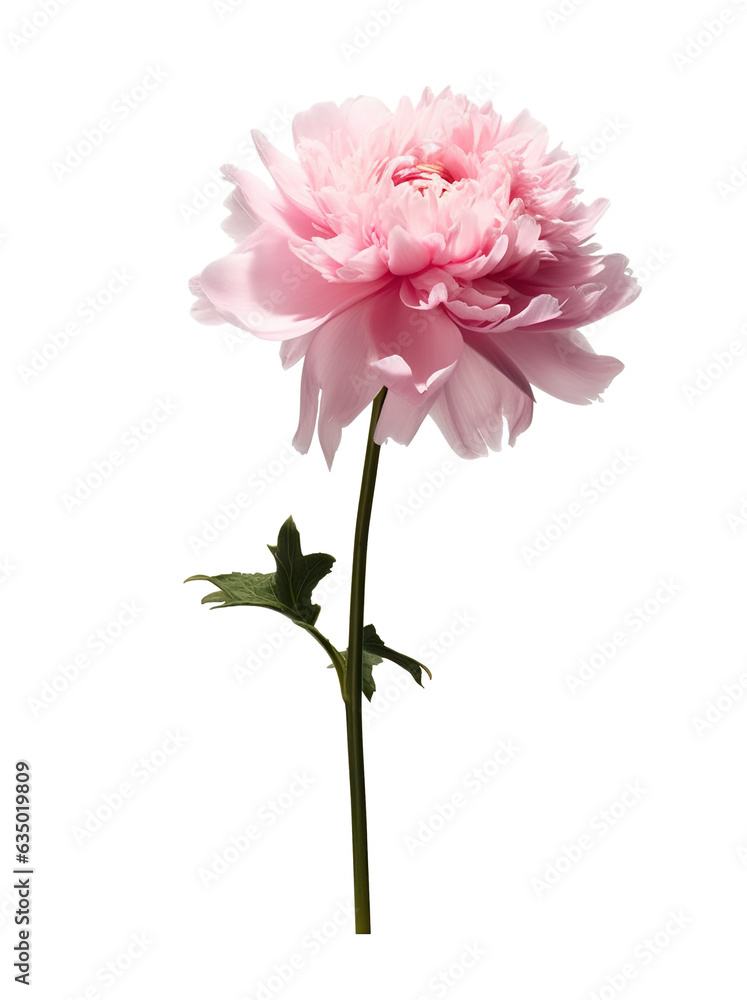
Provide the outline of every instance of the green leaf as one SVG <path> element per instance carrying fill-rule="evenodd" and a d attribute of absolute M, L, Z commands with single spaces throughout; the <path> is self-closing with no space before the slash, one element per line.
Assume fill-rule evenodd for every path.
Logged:
<path fill-rule="evenodd" d="M 214 576 L 194 575 L 184 582 L 204 579 L 220 589 L 205 596 L 201 603 L 212 603 L 216 607 L 249 606 L 262 607 L 277 611 L 299 624 L 313 626 L 320 612 L 319 605 L 312 604 L 311 595 L 320 580 L 329 573 L 335 560 L 332 556 L 321 553 L 306 556 L 302 554 L 299 533 L 291 516 L 281 527 L 277 545 L 269 546 L 277 565 L 275 573 L 231 573 Z"/>
<path fill-rule="evenodd" d="M 365 638 L 362 653 L 362 692 L 370 702 L 376 687 L 373 677 L 373 667 L 379 663 L 383 662 L 381 656 L 366 649 Z M 339 652 L 343 662 L 347 668 L 347 650 Z M 372 626 L 367 626 L 364 630 L 364 638 L 366 633 L 366 630 L 372 628 Z"/>
<path fill-rule="evenodd" d="M 280 529 L 277 545 L 268 546 L 277 564 L 276 577 L 277 592 L 285 605 L 294 609 L 301 618 L 310 624 L 314 624 L 320 612 L 320 607 L 311 603 L 312 592 L 321 580 L 330 572 L 335 559 L 328 554 L 318 553 L 304 556 L 301 550 L 300 535 L 291 516 Z"/>
<path fill-rule="evenodd" d="M 373 626 L 367 626 L 364 630 L 364 649 L 370 653 L 391 661 L 405 669 L 422 688 L 422 672 L 425 671 L 432 680 L 432 675 L 428 667 L 408 655 L 396 651 L 385 645 Z"/>
<path fill-rule="evenodd" d="M 426 666 L 413 658 L 393 650 L 386 646 L 378 635 L 373 625 L 366 625 L 363 632 L 362 669 L 362 689 L 365 696 L 370 702 L 376 687 L 373 677 L 373 667 L 387 659 L 404 668 L 422 688 L 422 673 L 423 669 L 432 679 L 431 673 Z M 339 654 L 347 665 L 347 650 Z"/>

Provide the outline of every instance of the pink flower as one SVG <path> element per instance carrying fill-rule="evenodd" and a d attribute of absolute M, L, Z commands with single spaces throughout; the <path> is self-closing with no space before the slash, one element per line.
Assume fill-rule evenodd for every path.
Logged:
<path fill-rule="evenodd" d="M 223 228 L 238 242 L 234 252 L 208 265 L 192 282 L 194 317 L 205 323 L 228 322 L 265 339 L 280 341 L 284 368 L 304 359 L 300 421 L 293 445 L 306 453 L 316 427 L 326 459 L 330 465 L 345 428 L 385 386 L 389 388 L 376 433 L 378 444 L 389 438 L 407 445 L 429 413 L 456 453 L 473 458 L 500 448 L 505 420 L 510 445 L 532 420 L 534 386 L 573 404 L 596 400 L 624 366 L 616 359 L 597 355 L 578 329 L 631 303 L 640 291 L 621 254 L 603 255 L 588 240 L 608 203 L 601 199 L 588 206 L 576 201 L 577 158 L 558 148 L 548 152 L 546 130 L 525 112 L 507 122 L 488 103 L 479 107 L 448 89 L 436 96 L 427 88 L 416 107 L 404 97 L 394 113 L 370 96 L 317 105 L 295 117 L 293 127 L 298 163 L 274 148 L 260 132 L 253 133 L 257 149 L 276 186 L 272 190 L 249 172 L 226 165 L 224 175 L 236 186 L 227 202 L 232 211 Z"/>

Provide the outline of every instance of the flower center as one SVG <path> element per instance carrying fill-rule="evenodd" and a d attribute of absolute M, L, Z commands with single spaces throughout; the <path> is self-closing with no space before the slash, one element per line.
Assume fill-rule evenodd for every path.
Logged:
<path fill-rule="evenodd" d="M 396 169 L 392 175 L 392 181 L 395 186 L 406 182 L 422 192 L 431 186 L 441 193 L 453 182 L 454 178 L 444 165 L 438 163 L 416 162 L 402 165 Z"/>

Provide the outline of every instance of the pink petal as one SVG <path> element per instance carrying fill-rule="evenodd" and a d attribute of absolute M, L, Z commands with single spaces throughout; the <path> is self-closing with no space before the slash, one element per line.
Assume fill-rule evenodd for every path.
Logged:
<path fill-rule="evenodd" d="M 319 390 L 322 394 L 318 426 L 318 433 L 323 452 L 330 468 L 341 439 L 342 428 L 347 425 L 367 407 L 382 387 L 381 378 L 371 370 L 369 363 L 370 351 L 368 338 L 359 331 L 361 321 L 365 323 L 373 308 L 372 299 L 358 307 L 336 316 L 314 333 L 306 353 L 302 378 L 300 422 L 293 444 L 299 451 L 306 452 L 313 436 Z"/>
<path fill-rule="evenodd" d="M 312 217 L 319 217 L 320 213 L 312 194 L 308 179 L 301 166 L 272 145 L 262 132 L 254 130 L 251 134 L 260 157 L 281 192 L 291 202 Z"/>
<path fill-rule="evenodd" d="M 486 330 L 500 328 L 500 324 L 510 315 L 511 307 L 508 303 L 502 302 L 498 299 L 485 296 L 469 288 L 465 288 L 461 298 L 450 300 L 445 307 L 451 316 L 462 326 Z"/>
<path fill-rule="evenodd" d="M 392 119 L 392 113 L 384 103 L 377 98 L 364 96 L 346 100 L 341 107 L 341 111 L 346 121 L 348 131 L 354 143 L 360 142 L 366 134 L 383 125 L 391 123 Z"/>
<path fill-rule="evenodd" d="M 388 266 L 391 273 L 397 275 L 403 275 L 412 274 L 422 270 L 430 264 L 431 254 L 428 247 L 401 226 L 397 225 L 390 231 L 388 239 L 388 249 L 389 253 Z"/>
<path fill-rule="evenodd" d="M 405 278 L 400 287 L 400 297 L 406 306 L 416 309 L 432 309 L 448 300 L 449 296 L 457 296 L 461 290 L 460 284 L 449 274 L 443 269 L 432 267 L 418 274 Z"/>
<path fill-rule="evenodd" d="M 386 386 L 396 393 L 416 403 L 422 394 L 433 391 L 445 380 L 458 361 L 462 350 L 463 340 L 459 329 L 440 307 L 427 311 L 411 309 L 404 305 L 396 293 L 388 291 L 377 297 L 368 315 L 368 330 L 373 353 L 372 366 Z"/>
<path fill-rule="evenodd" d="M 533 401 L 501 372 L 466 343 L 459 362 L 438 396 L 430 412 L 455 453 L 464 458 L 474 458 L 487 455 L 488 449 L 501 450 L 504 418 L 508 426 L 509 444 L 514 445 L 517 436 L 531 424 Z"/>
<path fill-rule="evenodd" d="M 197 297 L 195 302 L 191 306 L 190 313 L 194 319 L 206 325 L 220 325 L 231 320 L 219 314 L 213 305 L 202 290 L 200 282 L 200 275 L 191 278 L 189 282 L 189 288 L 191 293 Z"/>
<path fill-rule="evenodd" d="M 478 353 L 495 367 L 512 382 L 522 392 L 534 401 L 535 399 L 530 383 L 521 369 L 499 346 L 499 337 L 486 333 L 462 330 L 464 342 Z"/>
<path fill-rule="evenodd" d="M 294 206 L 274 192 L 257 177 L 245 170 L 227 164 L 222 167 L 222 175 L 236 186 L 223 204 L 232 212 L 222 224 L 222 229 L 239 242 L 251 235 L 261 223 L 267 222 L 300 236 L 311 237 L 314 233 L 309 218 Z"/>
<path fill-rule="evenodd" d="M 636 299 L 641 290 L 636 280 L 628 271 L 629 260 L 621 254 L 612 254 L 601 257 L 582 257 L 569 261 L 550 262 L 542 266 L 529 282 L 514 282 L 524 293 L 536 296 L 545 289 L 562 302 L 559 314 L 534 324 L 541 330 L 566 330 L 590 324 L 626 306 Z"/>
<path fill-rule="evenodd" d="M 495 269 L 505 256 L 509 246 L 509 237 L 503 234 L 496 238 L 489 252 L 485 255 L 480 255 L 469 261 L 460 261 L 444 265 L 445 270 L 465 280 L 473 280 L 485 276 Z"/>
<path fill-rule="evenodd" d="M 600 394 L 623 369 L 624 365 L 616 358 L 596 354 L 589 343 L 578 330 L 559 331 L 519 331 L 496 334 L 496 340 L 501 349 L 516 362 L 531 383 L 546 392 L 570 403 L 585 404 L 598 398 Z"/>
<path fill-rule="evenodd" d="M 293 119 L 292 130 L 294 142 L 297 146 L 305 140 L 319 141 L 325 144 L 329 144 L 334 132 L 346 131 L 345 118 L 340 109 L 334 102 L 319 102 L 308 109 L 296 114 Z"/>
<path fill-rule="evenodd" d="M 340 280 L 349 281 L 374 281 L 385 275 L 388 269 L 382 258 L 380 248 L 372 245 L 357 252 L 346 261 L 345 265 L 337 271 L 337 276 Z"/>
<path fill-rule="evenodd" d="M 342 136 L 350 141 L 342 144 L 345 150 L 350 150 L 372 129 L 391 120 L 392 115 L 388 108 L 377 98 L 363 96 L 356 98 L 348 99 L 339 107 L 333 102 L 320 102 L 308 109 L 295 115 L 292 126 L 294 142 L 297 146 L 306 140 L 317 141 L 329 146 L 333 145 L 335 133 Z"/>
<path fill-rule="evenodd" d="M 500 323 L 497 328 L 500 333 L 519 328 L 527 328 L 554 318 L 560 315 L 560 309 L 558 301 L 554 296 L 547 294 L 541 294 L 530 300 L 525 307 Z"/>
<path fill-rule="evenodd" d="M 304 357 L 308 349 L 315 334 L 315 330 L 301 336 L 281 341 L 279 354 L 283 368 L 287 370 Z"/>
<path fill-rule="evenodd" d="M 313 268 L 297 258 L 290 248 L 286 234 L 272 226 L 262 225 L 241 250 L 208 264 L 200 278 L 201 289 L 220 314 L 263 339 L 281 340 L 302 335 L 318 327 L 328 319 L 370 294 L 390 279 L 386 278 L 377 284 L 328 282 Z"/>
<path fill-rule="evenodd" d="M 389 438 L 403 445 L 409 445 L 438 397 L 438 393 L 425 393 L 417 402 L 388 391 L 375 431 L 374 439 L 377 444 L 382 444 Z"/>

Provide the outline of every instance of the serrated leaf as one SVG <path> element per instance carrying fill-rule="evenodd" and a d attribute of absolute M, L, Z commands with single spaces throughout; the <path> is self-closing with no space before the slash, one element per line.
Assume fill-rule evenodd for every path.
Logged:
<path fill-rule="evenodd" d="M 330 571 L 335 561 L 334 557 L 324 553 L 316 553 L 304 556 L 301 549 L 300 536 L 292 517 L 289 517 L 280 529 L 277 545 L 267 545 L 277 564 L 275 577 L 278 595 L 285 605 L 294 609 L 301 618 L 310 624 L 314 624 L 320 612 L 320 607 L 312 603 L 311 596 L 316 586 Z"/>
<path fill-rule="evenodd" d="M 203 597 L 201 603 L 214 603 L 220 607 L 238 606 L 243 605 L 264 607 L 286 613 L 291 610 L 281 600 L 278 593 L 274 574 L 248 574 L 235 572 L 216 576 L 198 575 L 193 576 L 184 581 L 203 580 L 208 581 L 220 589 Z"/>
<path fill-rule="evenodd" d="M 275 573 L 243 573 L 235 572 L 213 576 L 195 574 L 186 581 L 205 580 L 220 589 L 205 596 L 201 603 L 210 603 L 217 607 L 246 606 L 262 607 L 277 611 L 299 624 L 313 626 L 321 609 L 311 601 L 312 592 L 322 578 L 329 573 L 335 560 L 332 556 L 322 553 L 303 556 L 299 534 L 291 516 L 281 527 L 277 545 L 269 547 L 278 566 Z"/>
<path fill-rule="evenodd" d="M 364 630 L 364 649 L 371 653 L 375 654 L 383 659 L 387 659 L 402 667 L 411 675 L 422 688 L 422 672 L 425 671 L 432 680 L 432 675 L 429 669 L 423 664 L 408 655 L 396 651 L 385 645 L 373 626 L 367 626 Z"/>
<path fill-rule="evenodd" d="M 431 671 L 423 664 L 413 658 L 398 652 L 386 646 L 373 625 L 366 625 L 363 632 L 362 669 L 362 688 L 364 694 L 370 702 L 376 687 L 373 677 L 373 667 L 387 659 L 402 667 L 413 677 L 422 688 L 422 670 L 432 679 Z M 347 650 L 340 654 L 347 665 Z"/>

